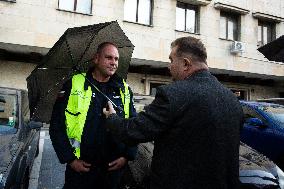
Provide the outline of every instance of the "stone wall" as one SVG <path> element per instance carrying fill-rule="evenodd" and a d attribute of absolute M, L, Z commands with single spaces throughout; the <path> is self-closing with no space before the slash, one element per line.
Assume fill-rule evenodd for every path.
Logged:
<path fill-rule="evenodd" d="M 25 63 L 16 62 L 8 61 L 1 61 L 0 59 L 0 86 L 2 87 L 6 87 L 23 89 L 27 89 L 27 85 L 26 78 L 36 66 L 35 64 Z"/>

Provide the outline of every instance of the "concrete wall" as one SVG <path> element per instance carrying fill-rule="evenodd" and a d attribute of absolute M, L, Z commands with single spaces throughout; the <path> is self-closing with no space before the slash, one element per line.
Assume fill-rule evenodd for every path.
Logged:
<path fill-rule="evenodd" d="M 35 67 L 36 66 L 35 64 L 25 63 L 16 62 L 8 61 L 1 61 L 0 59 L 0 86 L 3 87 L 18 88 L 23 89 L 27 89 L 26 77 L 28 76 Z"/>
<path fill-rule="evenodd" d="M 215 68 L 243 72 L 243 74 L 248 73 L 253 73 L 276 76 L 284 76 L 284 64 L 272 62 L 268 62 L 257 50 L 257 30 L 258 20 L 252 17 L 252 12 L 260 12 L 273 15 L 280 17 L 284 17 L 284 0 L 238 0 L 212 0 L 209 5 L 200 7 L 200 34 L 191 34 L 184 32 L 175 31 L 175 19 L 176 0 L 155 0 L 153 12 L 153 26 L 146 26 L 123 21 L 124 9 L 124 0 L 93 0 L 92 15 L 86 15 L 67 12 L 58 10 L 58 0 L 17 0 L 16 3 L 12 3 L 0 0 L 0 42 L 51 48 L 68 27 L 80 26 L 114 20 L 118 20 L 118 22 L 135 46 L 133 54 L 133 58 L 168 62 L 169 48 L 171 41 L 179 37 L 190 35 L 202 39 L 207 48 L 208 54 L 208 63 L 211 68 Z M 249 10 L 249 14 L 241 15 L 241 36 L 240 40 L 245 44 L 245 52 L 242 54 L 234 55 L 230 53 L 230 47 L 232 41 L 219 39 L 219 25 L 220 11 L 214 8 L 216 1 Z M 7 80 L 12 80 L 11 84 L 25 89 L 25 78 L 34 66 L 25 63 L 1 62 L 0 68 L 1 78 L 0 85 L 7 85 Z M 130 74 L 129 80 L 135 91 L 148 94 L 147 82 L 141 84 L 141 80 L 148 79 L 143 76 Z M 277 25 L 277 36 L 284 34 L 284 23 L 282 22 Z M 8 68 L 19 70 L 18 74 L 13 74 Z"/>
<path fill-rule="evenodd" d="M 117 20 L 135 46 L 133 57 L 135 58 L 168 62 L 169 46 L 171 41 L 178 37 L 192 35 L 202 39 L 208 49 L 209 61 L 210 66 L 216 68 L 259 73 L 277 75 L 277 76 L 284 75 L 284 64 L 279 70 L 279 65 L 269 64 L 270 69 L 263 69 L 263 64 L 266 64 L 264 57 L 256 50 L 257 38 L 257 19 L 253 18 L 252 12 L 260 12 L 277 16 L 284 17 L 284 2 L 280 0 L 249 0 L 251 1 L 243 0 L 239 1 L 229 0 L 213 0 L 209 5 L 200 7 L 200 35 L 189 34 L 175 31 L 175 16 L 176 0 L 155 0 L 153 12 L 153 27 L 146 26 L 123 21 L 124 7 L 124 0 L 107 0 L 103 1 L 97 0 L 93 0 L 92 16 L 73 13 L 58 10 L 58 1 L 36 0 L 17 0 L 16 3 L 11 3 L 0 0 L 0 42 L 26 45 L 44 47 L 50 48 L 68 27 L 80 26 L 113 20 Z M 250 10 L 249 14 L 241 16 L 241 41 L 245 43 L 246 51 L 241 55 L 234 55 L 230 54 L 229 48 L 232 42 L 219 39 L 219 19 L 220 11 L 214 8 L 214 2 L 220 2 Z M 281 23 L 277 25 L 277 37 L 284 33 L 284 24 Z M 246 64 L 238 64 L 246 61 Z"/>
<path fill-rule="evenodd" d="M 245 91 L 245 99 L 248 100 L 253 100 L 265 98 L 275 97 L 279 97 L 279 91 L 281 91 L 281 88 L 264 86 L 256 85 L 252 85 L 233 83 L 223 82 L 223 85 L 231 89 L 235 89 Z"/>
<path fill-rule="evenodd" d="M 231 89 L 236 89 L 246 91 L 246 100 L 254 100 L 263 98 L 278 97 L 279 97 L 279 91 L 283 91 L 283 87 L 272 87 L 256 85 L 240 84 L 236 83 L 222 82 L 223 85 Z M 150 93 L 150 82 L 156 82 L 154 81 L 161 83 L 170 83 L 171 79 L 166 77 L 162 77 L 157 75 L 146 76 L 142 74 L 136 74 L 132 73 L 128 75 L 127 83 L 129 84 L 132 89 L 134 93 L 138 94 L 149 95 Z"/>

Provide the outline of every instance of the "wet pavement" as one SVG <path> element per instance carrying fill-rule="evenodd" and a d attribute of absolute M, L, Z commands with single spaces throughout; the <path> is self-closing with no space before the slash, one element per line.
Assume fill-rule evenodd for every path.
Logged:
<path fill-rule="evenodd" d="M 40 138 L 39 153 L 38 157 L 35 159 L 32 172 L 30 178 L 30 182 L 29 189 L 60 189 L 62 188 L 64 183 L 64 179 L 65 165 L 59 163 L 59 161 L 54 151 L 49 135 L 48 129 L 47 127 L 42 129 Z"/>

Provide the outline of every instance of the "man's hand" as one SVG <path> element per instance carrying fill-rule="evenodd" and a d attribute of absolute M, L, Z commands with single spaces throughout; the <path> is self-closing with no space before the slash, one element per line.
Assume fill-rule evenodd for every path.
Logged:
<path fill-rule="evenodd" d="M 105 108 L 103 108 L 103 112 L 105 115 L 107 119 L 111 114 L 116 114 L 116 112 L 113 107 L 113 106 L 109 100 L 108 102 L 108 110 Z"/>
<path fill-rule="evenodd" d="M 124 167 L 127 162 L 127 159 L 123 157 L 121 157 L 113 161 L 108 164 L 109 166 L 108 171 L 112 171 L 122 169 L 120 168 Z"/>
<path fill-rule="evenodd" d="M 91 164 L 84 162 L 86 161 L 76 159 L 70 163 L 71 168 L 77 172 L 88 172 L 90 169 Z"/>

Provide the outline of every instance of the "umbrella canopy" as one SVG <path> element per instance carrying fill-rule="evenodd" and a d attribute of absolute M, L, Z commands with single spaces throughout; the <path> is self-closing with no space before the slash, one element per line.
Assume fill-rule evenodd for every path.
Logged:
<path fill-rule="evenodd" d="M 258 47 L 258 51 L 262 53 L 267 59 L 271 61 L 284 62 L 284 35 L 282 35 L 282 36 L 259 48 Z"/>
<path fill-rule="evenodd" d="M 134 47 L 117 22 L 113 21 L 114 22 L 109 22 L 86 26 L 71 28 L 67 29 L 65 32 L 50 50 L 40 63 L 27 78 L 31 116 L 33 120 L 45 122 L 49 122 L 51 115 L 52 109 L 56 99 L 58 91 L 60 90 L 64 82 L 71 78 L 76 71 L 85 72 L 92 66 L 92 59 L 99 44 L 106 42 L 114 43 L 118 47 L 119 55 L 119 65 L 116 73 L 121 77 L 126 79 L 130 61 Z"/>

